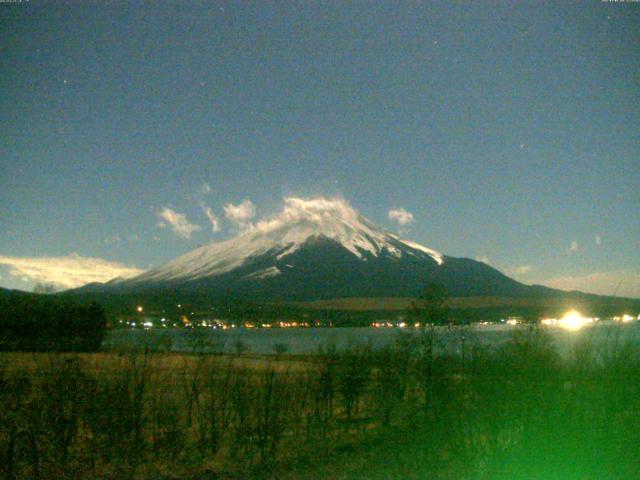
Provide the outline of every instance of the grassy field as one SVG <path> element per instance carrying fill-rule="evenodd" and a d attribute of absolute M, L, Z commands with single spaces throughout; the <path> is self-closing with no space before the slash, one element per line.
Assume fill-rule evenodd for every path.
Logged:
<path fill-rule="evenodd" d="M 0 363 L 0 476 L 11 479 L 56 478 L 244 479 L 253 478 L 296 479 L 617 479 L 640 478 L 640 347 L 619 342 L 595 347 L 584 337 L 568 360 L 561 360 L 545 330 L 523 326 L 504 346 L 492 351 L 470 343 L 460 355 L 438 354 L 439 333 L 430 328 L 413 338 L 399 334 L 395 345 L 376 351 L 356 343 L 340 353 L 331 349 L 310 357 L 201 355 L 128 351 L 87 354 L 1 354 Z"/>

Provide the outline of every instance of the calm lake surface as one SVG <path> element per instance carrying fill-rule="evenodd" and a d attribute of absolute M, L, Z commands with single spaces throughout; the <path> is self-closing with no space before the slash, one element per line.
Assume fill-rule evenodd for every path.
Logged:
<path fill-rule="evenodd" d="M 342 328 L 273 328 L 247 329 L 239 328 L 223 330 L 201 328 L 193 329 L 123 329 L 110 331 L 103 344 L 104 348 L 124 349 L 149 347 L 154 350 L 188 351 L 202 351 L 210 353 L 237 353 L 272 354 L 277 352 L 291 354 L 312 354 L 323 348 L 334 345 L 339 350 L 351 344 L 370 344 L 375 349 L 393 343 L 399 334 L 420 335 L 420 329 L 410 329 L 362 327 Z M 612 347 L 630 342 L 640 344 L 640 322 L 625 324 L 603 322 L 577 331 L 568 331 L 558 327 L 546 327 L 561 354 L 569 355 L 576 341 L 590 339 L 599 347 Z M 516 330 L 524 327 L 505 325 L 489 325 L 449 329 L 445 327 L 438 327 L 443 350 L 459 351 L 465 345 L 480 343 L 490 347 L 497 347 L 509 339 Z"/>

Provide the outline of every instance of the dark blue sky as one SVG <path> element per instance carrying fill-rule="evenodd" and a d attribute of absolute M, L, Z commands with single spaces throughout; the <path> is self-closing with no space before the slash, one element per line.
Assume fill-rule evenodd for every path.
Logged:
<path fill-rule="evenodd" d="M 252 200 L 259 217 L 277 212 L 284 196 L 342 196 L 372 221 L 397 231 L 387 211 L 401 207 L 413 214 L 413 223 L 402 227 L 407 237 L 450 255 L 484 259 L 522 281 L 611 292 L 622 279 L 621 293 L 640 296 L 640 3 L 477 2 L 472 5 L 450 2 L 211 3 L 207 2 L 127 6 L 123 3 L 68 5 L 32 2 L 0 4 L 0 113 L 0 286 L 29 289 L 52 268 L 57 279 L 67 254 L 76 253 L 74 266 L 105 260 L 139 268 L 160 264 L 203 243 L 230 237 L 238 229 L 225 216 L 224 204 Z M 165 218 L 166 229 L 158 226 L 164 208 L 186 216 L 182 224 L 202 226 L 187 238 Z M 218 219 L 221 229 L 213 233 L 202 204 Z M 206 181 L 211 192 L 197 193 Z"/>

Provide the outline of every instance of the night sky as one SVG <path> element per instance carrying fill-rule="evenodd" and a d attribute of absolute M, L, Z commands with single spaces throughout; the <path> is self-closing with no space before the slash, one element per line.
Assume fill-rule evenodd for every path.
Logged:
<path fill-rule="evenodd" d="M 0 286 L 31 290 L 37 282 L 51 281 L 66 287 L 157 266 L 198 246 L 235 235 L 250 223 L 279 211 L 284 197 L 341 197 L 375 223 L 448 255 L 481 259 L 521 281 L 609 294 L 640 296 L 640 3 L 576 2 L 479 2 L 469 5 L 453 2 L 316 2 L 168 3 L 127 6 L 124 2 L 75 4 L 33 2 L 0 3 Z"/>

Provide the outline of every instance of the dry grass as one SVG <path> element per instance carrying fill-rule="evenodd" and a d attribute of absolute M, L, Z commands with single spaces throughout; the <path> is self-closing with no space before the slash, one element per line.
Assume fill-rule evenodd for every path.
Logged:
<path fill-rule="evenodd" d="M 67 358 L 79 358 L 87 371 L 102 371 L 117 370 L 127 363 L 127 352 L 72 353 L 64 353 L 56 354 L 41 352 L 0 352 L 0 360 L 4 365 L 5 371 L 23 371 L 32 372 L 44 365 L 49 365 L 54 359 L 59 360 Z M 223 355 L 204 355 L 208 362 L 231 367 L 260 371 L 271 369 L 278 371 L 304 371 L 313 360 L 311 356 L 279 356 L 277 359 L 270 355 L 247 354 L 243 355 L 225 354 Z M 186 365 L 192 367 L 198 363 L 203 356 L 197 354 L 165 352 L 148 354 L 151 367 L 154 371 L 173 371 Z"/>
<path fill-rule="evenodd" d="M 438 353 L 438 330 L 426 329 L 421 336 L 399 337 L 397 344 L 376 352 L 364 345 L 350 345 L 345 352 L 330 350 L 309 358 L 128 352 L 69 355 L 6 353 L 0 360 L 0 478 L 22 479 L 33 478 L 230 479 L 301 478 L 388 479 L 427 478 L 491 480 L 537 478 L 640 478 L 640 467 L 635 460 L 640 452 L 640 349 L 635 345 L 620 345 L 599 353 L 592 345 L 580 345 L 570 359 L 562 362 L 545 331 L 536 329 L 516 330 L 511 340 L 494 352 L 469 343 L 465 356 Z"/>

